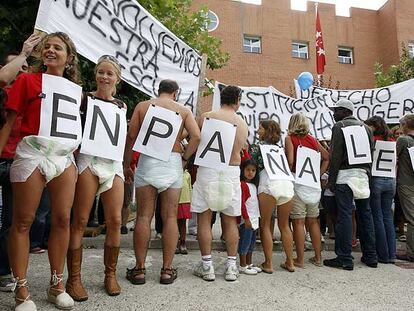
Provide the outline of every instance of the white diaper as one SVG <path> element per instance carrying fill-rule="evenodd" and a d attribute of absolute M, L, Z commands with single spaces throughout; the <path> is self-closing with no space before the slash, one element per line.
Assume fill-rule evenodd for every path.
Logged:
<path fill-rule="evenodd" d="M 304 185 L 300 184 L 295 184 L 294 189 L 296 194 L 300 199 L 303 203 L 311 205 L 316 204 L 320 202 L 321 194 L 321 190 Z"/>
<path fill-rule="evenodd" d="M 15 158 L 11 166 L 10 173 L 10 178 L 11 182 L 25 182 L 32 174 L 37 167 L 45 179 L 47 183 L 64 172 L 66 168 L 73 164 L 76 166 L 74 159 L 73 152 L 76 150 L 77 146 L 69 146 L 47 138 L 39 136 L 26 136 L 19 142 L 17 146 Z"/>
<path fill-rule="evenodd" d="M 135 171 L 134 183 L 136 188 L 142 187 L 150 185 L 157 189 L 159 194 L 169 188 L 182 188 L 183 178 L 183 171 L 181 154 L 173 152 L 169 161 L 164 161 L 141 154 L 139 160 L 136 172 Z"/>
<path fill-rule="evenodd" d="M 197 173 L 196 181 L 193 187 L 191 206 L 191 212 L 202 213 L 207 210 L 218 211 L 229 216 L 241 216 L 241 197 L 240 174 L 240 168 L 237 166 L 231 166 L 223 171 L 205 167 L 199 167 Z"/>
<path fill-rule="evenodd" d="M 370 197 L 369 179 L 366 171 L 362 169 L 356 168 L 354 169 L 339 170 L 336 183 L 339 184 L 347 184 L 351 188 L 355 200 L 362 199 L 366 199 Z"/>
<path fill-rule="evenodd" d="M 276 200 L 276 205 L 282 205 L 288 202 L 293 198 L 294 194 L 294 185 L 292 181 L 286 180 L 270 180 L 268 174 L 264 168 L 260 173 L 260 179 L 258 189 L 258 193 L 264 193 L 273 196 Z"/>
<path fill-rule="evenodd" d="M 112 188 L 115 176 L 120 176 L 124 181 L 124 178 L 122 162 L 89 155 L 83 154 L 79 154 L 76 158 L 76 162 L 78 166 L 79 174 L 80 176 L 86 168 L 89 168 L 93 175 L 97 176 L 99 181 L 99 185 L 98 189 L 97 194 L 98 195 Z"/>

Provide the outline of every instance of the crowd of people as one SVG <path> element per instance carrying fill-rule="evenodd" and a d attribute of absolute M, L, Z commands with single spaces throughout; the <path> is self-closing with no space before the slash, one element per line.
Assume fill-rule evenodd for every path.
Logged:
<path fill-rule="evenodd" d="M 310 134 L 309 118 L 300 113 L 292 115 L 283 144 L 281 127 L 275 120 L 262 120 L 258 129 L 259 143 L 248 145 L 248 126 L 238 114 L 242 92 L 237 86 L 227 86 L 221 92 L 221 106 L 219 110 L 206 112 L 196 119 L 188 108 L 176 102 L 180 87 L 174 80 L 164 80 L 159 83 L 158 98 L 138 103 L 129 124 L 122 161 L 80 152 L 81 139 L 69 144 L 40 134 L 40 127 L 44 121 L 42 105 L 46 104 L 43 83 L 47 76 L 61 77 L 77 85 L 80 80 L 76 47 L 65 33 L 57 32 L 42 37 L 33 35 L 25 42 L 21 53 L 6 54 L 6 64 L 0 70 L 1 103 L 2 107 L 0 139 L 2 193 L 0 275 L 2 281 L 11 281 L 3 287 L 15 290 L 15 310 L 36 310 L 36 304 L 31 300 L 27 277 L 30 249 L 43 247 L 30 245 L 30 230 L 41 205 L 50 211 L 50 231 L 47 241 L 50 275 L 47 299 L 59 309 L 71 310 L 75 302 L 88 300 L 88 294 L 81 280 L 83 246 L 82 239 L 95 198 L 99 194 L 105 215 L 106 233 L 104 249 L 104 287 L 109 296 L 119 295 L 121 291 L 116 271 L 120 247 L 120 233 L 124 231 L 128 214 L 128 203 L 134 186 L 136 190 L 137 214 L 134 231 L 135 266 L 126 272 L 126 277 L 134 286 L 146 283 L 146 259 L 153 215 L 158 204 L 162 227 L 163 262 L 159 280 L 161 284 L 172 284 L 179 275 L 172 262 L 176 253 L 186 254 L 186 220 L 196 215 L 198 240 L 201 258 L 193 273 L 207 282 L 216 279 L 212 255 L 212 219 L 219 212 L 226 247 L 225 280 L 234 281 L 242 274 L 273 273 L 273 230 L 275 212 L 286 258 L 279 266 L 290 273 L 305 266 L 305 230 L 309 233 L 315 254 L 308 260 L 312 265 L 354 270 L 352 248 L 357 236 L 361 245 L 363 264 L 374 269 L 379 263 L 392 264 L 398 259 L 414 261 L 414 171 L 409 149 L 414 147 L 414 115 L 408 113 L 399 121 L 401 134 L 397 139 L 380 116 L 373 116 L 364 123 L 353 117 L 354 104 L 343 98 L 332 107 L 335 121 L 330 142 L 320 142 Z M 181 121 L 165 161 L 143 152 L 138 157 L 134 147 L 153 108 L 172 113 Z M 349 141 L 345 137 L 346 128 L 360 127 L 372 153 L 378 141 L 395 142 L 398 167 L 395 177 L 371 176 L 372 161 L 350 161 Z M 95 99 L 126 111 L 126 104 L 115 98 L 117 85 L 121 80 L 121 66 L 114 56 L 104 55 L 98 59 L 95 69 L 96 90 L 84 91 L 79 105 L 80 127 L 85 128 L 88 108 Z M 320 155 L 320 177 L 322 186 L 319 190 L 287 178 L 275 178 L 268 168 L 269 154 L 264 154 L 264 145 L 277 146 L 287 160 L 289 175 L 297 176 L 298 153 L 305 147 Z M 196 151 L 203 142 L 203 134 L 210 119 L 235 126 L 233 143 L 226 167 L 194 165 Z M 327 210 L 331 237 L 335 237 L 335 258 L 323 259 L 321 242 L 320 205 Z M 404 235 L 404 216 L 407 223 L 407 252 L 400 255 L 396 251 L 396 225 L 400 235 Z M 263 263 L 256 264 L 253 255 L 258 235 L 266 258 Z M 36 63 L 29 67 L 26 60 L 36 45 L 39 52 Z M 217 148 L 211 146 L 212 138 L 203 153 L 210 151 L 222 156 L 219 143 Z M 68 278 L 64 285 L 64 262 L 67 261 Z M 229 134 L 216 132 L 214 137 Z"/>

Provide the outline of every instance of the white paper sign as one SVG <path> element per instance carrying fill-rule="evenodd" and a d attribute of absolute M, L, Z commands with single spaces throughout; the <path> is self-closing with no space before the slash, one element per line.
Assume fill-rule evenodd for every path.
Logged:
<path fill-rule="evenodd" d="M 321 158 L 320 153 L 312 149 L 305 147 L 299 146 L 297 150 L 296 166 L 295 173 L 296 171 L 295 182 L 297 184 L 301 184 L 313 188 L 320 190 L 321 189 L 320 180 L 320 168 Z"/>
<path fill-rule="evenodd" d="M 344 136 L 348 157 L 348 163 L 351 165 L 370 163 L 372 162 L 370 144 L 368 135 L 364 126 L 355 125 L 357 126 L 351 126 L 343 127 L 342 129 Z"/>
<path fill-rule="evenodd" d="M 86 154 L 100 157 L 117 161 L 122 161 L 125 145 L 127 128 L 126 113 L 126 108 L 120 108 L 116 105 L 112 103 L 103 101 L 98 99 L 94 99 L 88 96 L 87 99 L 87 110 L 86 119 L 80 152 Z"/>
<path fill-rule="evenodd" d="M 375 146 L 374 154 L 373 155 L 372 176 L 384 177 L 388 177 L 395 178 L 396 176 L 396 142 L 388 141 L 376 141 Z"/>
<path fill-rule="evenodd" d="M 414 171 L 414 147 L 409 147 L 411 148 L 408 148 L 409 153 L 411 161 L 411 163 Z"/>
<path fill-rule="evenodd" d="M 200 166 L 219 169 L 223 169 L 228 168 L 235 139 L 237 127 L 233 124 L 219 120 L 210 118 L 206 118 L 203 123 L 200 143 L 196 153 L 195 164 Z"/>
<path fill-rule="evenodd" d="M 168 161 L 170 158 L 172 150 L 182 123 L 182 118 L 179 113 L 162 107 L 151 104 L 148 109 L 142 124 L 136 141 L 134 145 L 133 150 L 157 159 L 164 161 Z"/>
<path fill-rule="evenodd" d="M 294 177 L 291 172 L 289 168 L 288 162 L 283 148 L 275 145 L 260 145 L 260 149 L 264 164 L 265 169 L 268 175 L 270 180 L 289 180 L 294 181 Z"/>
<path fill-rule="evenodd" d="M 329 108 L 333 105 L 332 101 L 329 94 L 323 94 L 311 99 L 296 99 L 284 94 L 273 87 L 239 87 L 242 89 L 241 106 L 237 112 L 245 121 L 248 126 L 249 134 L 248 139 L 250 144 L 257 144 L 259 140 L 258 131 L 260 121 L 271 119 L 279 123 L 282 131 L 282 139 L 281 143 L 283 144 L 283 138 L 287 134 L 287 130 L 290 118 L 292 114 L 300 112 L 304 114 L 309 120 L 310 124 L 310 133 L 319 140 L 329 140 L 331 137 L 331 131 L 332 127 L 335 123 L 332 112 Z M 216 81 L 213 100 L 213 110 L 218 110 L 220 107 L 220 90 L 226 86 Z"/>
<path fill-rule="evenodd" d="M 81 143 L 82 135 L 80 113 L 80 107 L 82 92 L 82 88 L 78 85 L 62 77 L 44 74 L 42 76 L 42 89 L 43 97 L 41 103 L 39 134 L 37 135 L 53 139 L 70 147 L 75 148 Z"/>
<path fill-rule="evenodd" d="M 159 82 L 165 79 L 172 79 L 176 80 L 181 90 L 177 101 L 187 106 L 195 113 L 202 65 L 202 58 L 197 52 L 176 36 L 143 8 L 137 0 L 109 0 L 68 0 L 64 1 L 48 0 L 41 0 L 35 24 L 35 28 L 48 33 L 52 33 L 58 31 L 67 33 L 74 42 L 78 52 L 83 56 L 96 63 L 99 57 L 103 55 L 111 55 L 117 58 L 122 67 L 122 79 L 134 87 L 153 97 L 157 97 Z"/>

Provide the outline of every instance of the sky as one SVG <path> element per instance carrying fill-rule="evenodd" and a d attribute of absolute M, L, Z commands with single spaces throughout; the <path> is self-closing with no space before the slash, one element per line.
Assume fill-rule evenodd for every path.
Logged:
<path fill-rule="evenodd" d="M 337 15 L 345 16 L 349 16 L 349 10 L 350 6 L 370 9 L 374 9 L 376 10 L 380 8 L 387 0 L 319 0 L 316 2 L 332 3 L 336 4 L 336 11 Z M 305 11 L 307 7 L 306 0 L 291 0 L 291 8 L 295 10 L 301 10 Z M 261 4 L 262 0 L 240 0 L 243 2 L 257 4 Z"/>

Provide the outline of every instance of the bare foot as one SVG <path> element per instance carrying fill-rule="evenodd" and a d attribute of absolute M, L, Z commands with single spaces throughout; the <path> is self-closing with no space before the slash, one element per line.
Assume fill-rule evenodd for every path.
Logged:
<path fill-rule="evenodd" d="M 304 263 L 302 260 L 301 262 L 297 260 L 299 259 L 295 258 L 293 261 L 294 266 L 298 267 L 299 268 L 304 268 Z"/>

